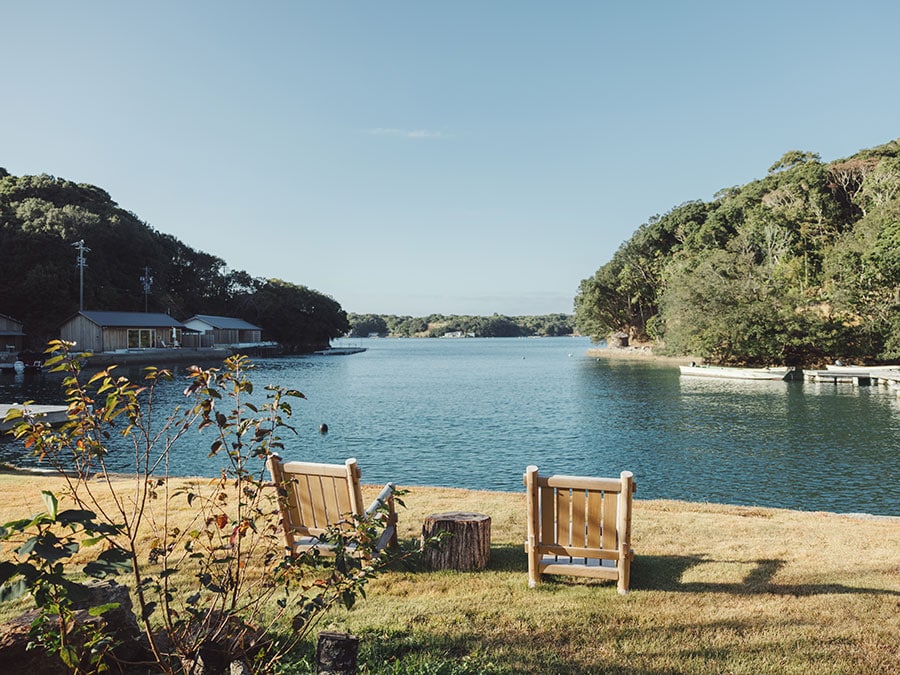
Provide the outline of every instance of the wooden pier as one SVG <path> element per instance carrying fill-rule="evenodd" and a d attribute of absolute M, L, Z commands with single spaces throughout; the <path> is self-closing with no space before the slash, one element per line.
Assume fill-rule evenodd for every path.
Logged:
<path fill-rule="evenodd" d="M 852 366 L 841 367 L 831 366 L 824 370 L 803 370 L 806 381 L 815 382 L 823 382 L 835 384 L 850 384 L 857 386 L 883 385 L 887 386 L 900 384 L 900 368 L 895 366 L 889 367 L 874 367 Z"/>

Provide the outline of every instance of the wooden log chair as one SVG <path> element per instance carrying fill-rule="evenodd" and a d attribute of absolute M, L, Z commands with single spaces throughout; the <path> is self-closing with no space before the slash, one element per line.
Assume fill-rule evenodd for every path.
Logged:
<path fill-rule="evenodd" d="M 631 537 L 632 496 L 635 486 L 632 472 L 623 471 L 619 479 L 570 476 L 539 476 L 537 466 L 528 466 L 524 476 L 527 510 L 527 539 L 525 547 L 528 558 L 529 586 L 533 588 L 539 583 L 542 574 L 578 576 L 615 580 L 619 594 L 628 592 L 630 577 L 630 564 L 633 557 Z"/>
<path fill-rule="evenodd" d="M 368 508 L 362 510 L 361 471 L 355 458 L 347 459 L 344 465 L 303 462 L 284 462 L 278 454 L 273 454 L 266 463 L 279 494 L 279 502 L 286 545 L 293 556 L 309 549 L 318 547 L 324 554 L 328 551 L 319 539 L 329 528 L 351 524 L 355 516 L 369 519 L 381 506 L 386 505 L 388 516 L 385 528 L 374 548 L 379 551 L 397 544 L 396 526 L 397 522 L 394 501 L 395 484 L 388 483 Z"/>

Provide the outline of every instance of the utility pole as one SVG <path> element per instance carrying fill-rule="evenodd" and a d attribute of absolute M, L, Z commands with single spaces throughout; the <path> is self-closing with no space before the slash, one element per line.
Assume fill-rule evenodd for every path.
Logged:
<path fill-rule="evenodd" d="M 84 311 L 84 303 L 83 284 L 84 270 L 87 265 L 85 253 L 90 252 L 90 248 L 86 247 L 83 240 L 80 240 L 72 245 L 77 249 L 76 265 L 79 269 L 79 294 L 80 300 L 79 305 L 80 311 Z"/>
<path fill-rule="evenodd" d="M 149 312 L 148 311 L 148 296 L 153 282 L 153 278 L 149 267 L 145 266 L 144 273 L 140 278 L 143 287 L 145 298 L 145 313 Z"/>

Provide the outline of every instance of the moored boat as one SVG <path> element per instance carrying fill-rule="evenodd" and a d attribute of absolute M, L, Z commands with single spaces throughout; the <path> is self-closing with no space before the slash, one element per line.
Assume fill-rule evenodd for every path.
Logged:
<path fill-rule="evenodd" d="M 331 356 L 342 355 L 348 355 L 365 352 L 367 348 L 361 347 L 330 347 L 330 348 L 313 352 L 314 354 L 319 355 Z"/>
<path fill-rule="evenodd" d="M 796 370 L 792 367 L 777 367 L 749 368 L 703 365 L 680 366 L 681 376 L 687 376 L 755 380 L 790 380 Z"/>
<path fill-rule="evenodd" d="M 0 404 L 0 432 L 5 432 L 11 429 L 22 419 L 21 414 L 12 418 L 8 422 L 6 418 L 9 412 L 14 409 L 34 415 L 41 421 L 47 424 L 54 425 L 58 425 L 67 421 L 68 417 L 68 406 L 64 405 L 58 405 L 22 404 L 14 403 L 12 404 Z"/>

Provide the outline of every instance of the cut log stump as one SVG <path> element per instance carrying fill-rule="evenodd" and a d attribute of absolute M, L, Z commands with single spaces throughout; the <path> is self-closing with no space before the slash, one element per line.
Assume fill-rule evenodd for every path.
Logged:
<path fill-rule="evenodd" d="M 345 633 L 323 631 L 318 634 L 317 653 L 317 667 L 316 674 L 321 675 L 354 675 L 357 671 L 357 657 L 359 641 L 358 637 Z"/>
<path fill-rule="evenodd" d="M 422 532 L 423 540 L 437 535 L 442 532 L 450 533 L 437 547 L 428 547 L 423 554 L 426 567 L 433 570 L 447 570 L 472 571 L 484 569 L 488 565 L 490 558 L 491 518 L 485 514 L 460 512 L 430 514 L 424 521 Z"/>

